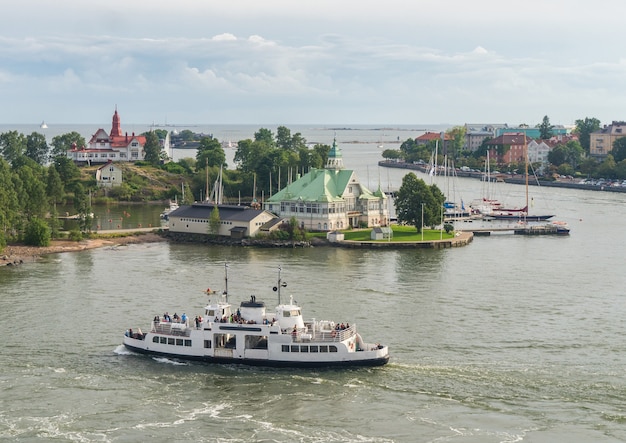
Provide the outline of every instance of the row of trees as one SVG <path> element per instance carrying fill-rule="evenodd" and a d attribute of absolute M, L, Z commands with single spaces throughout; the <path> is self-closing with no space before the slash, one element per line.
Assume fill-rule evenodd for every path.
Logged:
<path fill-rule="evenodd" d="M 75 213 L 80 216 L 81 230 L 88 231 L 91 224 L 89 217 L 91 212 L 89 194 L 95 197 L 105 191 L 97 188 L 93 173 L 81 174 L 81 169 L 67 157 L 67 151 L 77 146 L 85 146 L 85 139 L 76 132 L 55 136 L 49 147 L 43 134 L 35 133 L 26 135 L 12 131 L 0 134 L 0 249 L 9 240 L 25 239 L 29 224 L 48 226 L 49 232 L 48 239 L 58 235 L 59 226 L 56 209 L 57 204 L 73 203 Z M 254 134 L 254 138 L 240 141 L 235 155 L 236 169 L 227 170 L 225 153 L 219 140 L 210 136 L 199 136 L 186 132 L 185 139 L 197 142 L 198 149 L 195 158 L 186 158 L 176 162 L 164 163 L 160 140 L 168 133 L 159 129 L 146 133 L 145 160 L 136 165 L 146 169 L 159 168 L 169 174 L 173 182 L 182 183 L 184 199 L 178 200 L 185 204 L 207 198 L 206 193 L 222 168 L 225 195 L 233 199 L 239 197 L 252 198 L 256 188 L 271 193 L 285 185 L 287 181 L 312 168 L 322 168 L 327 159 L 331 146 L 318 144 L 310 149 L 300 133 L 292 134 L 288 128 L 279 126 L 275 135 L 268 129 L 262 128 Z M 152 198 L 159 199 L 181 197 L 180 185 L 168 186 L 164 194 L 147 194 L 144 189 L 151 184 L 135 180 L 131 172 L 125 173 L 124 184 L 106 192 L 109 197 L 125 200 Z"/>

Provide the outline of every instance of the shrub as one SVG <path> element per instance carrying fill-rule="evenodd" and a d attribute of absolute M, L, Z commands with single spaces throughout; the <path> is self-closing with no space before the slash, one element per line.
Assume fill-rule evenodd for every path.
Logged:
<path fill-rule="evenodd" d="M 79 229 L 72 229 L 69 233 L 69 239 L 73 241 L 81 241 L 83 238 L 83 236 Z"/>
<path fill-rule="evenodd" d="M 49 246 L 51 238 L 51 229 L 44 220 L 35 217 L 30 220 L 26 226 L 24 237 L 24 242 L 26 245 L 37 246 Z"/>

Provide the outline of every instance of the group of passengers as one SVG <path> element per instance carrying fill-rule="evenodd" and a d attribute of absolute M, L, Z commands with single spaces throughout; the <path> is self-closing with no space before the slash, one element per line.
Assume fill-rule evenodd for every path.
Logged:
<path fill-rule="evenodd" d="M 125 336 L 132 338 L 137 339 L 143 340 L 145 338 L 145 334 L 142 333 L 141 329 L 138 329 L 138 332 L 134 332 L 131 327 L 125 332 Z"/>
<path fill-rule="evenodd" d="M 184 312 L 181 317 L 176 313 L 172 316 L 171 317 L 167 311 L 163 315 L 162 321 L 165 322 L 182 323 L 186 323 L 188 319 L 187 315 Z M 154 322 L 161 322 L 161 319 L 158 315 L 153 318 Z"/>
<path fill-rule="evenodd" d="M 335 329 L 336 330 L 342 330 L 349 329 L 350 327 L 349 323 L 343 324 L 345 323 L 340 323 L 342 324 L 336 324 Z"/>
<path fill-rule="evenodd" d="M 249 324 L 256 324 L 256 320 L 246 320 L 242 317 L 239 308 L 236 313 L 233 313 L 229 316 L 224 316 L 220 318 L 216 316 L 214 320 L 215 323 L 226 323 Z M 269 324 L 273 325 L 276 320 L 274 318 L 271 322 L 264 318 L 262 324 Z"/>

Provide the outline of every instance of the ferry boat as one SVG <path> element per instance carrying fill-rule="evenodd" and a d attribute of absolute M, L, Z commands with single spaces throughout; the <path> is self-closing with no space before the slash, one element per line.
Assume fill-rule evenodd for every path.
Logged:
<path fill-rule="evenodd" d="M 192 360 L 213 363 L 282 367 L 344 367 L 385 365 L 389 359 L 388 346 L 365 342 L 357 331 L 356 324 L 337 324 L 332 321 L 316 320 L 303 320 L 301 308 L 290 295 L 288 303 L 281 303 L 280 289 L 286 287 L 286 283 L 282 281 L 279 267 L 277 284 L 273 288 L 278 296 L 278 304 L 274 311 L 268 311 L 264 302 L 256 299 L 254 294 L 235 309 L 228 301 L 228 288 L 227 266 L 225 266 L 225 289 L 221 294 L 211 290 L 206 291 L 209 298 L 203 315 L 190 319 L 185 316 L 170 318 L 169 314 L 154 317 L 148 332 L 144 333 L 139 329 L 127 329 L 122 341 L 126 348 L 134 352 L 185 360 Z"/>

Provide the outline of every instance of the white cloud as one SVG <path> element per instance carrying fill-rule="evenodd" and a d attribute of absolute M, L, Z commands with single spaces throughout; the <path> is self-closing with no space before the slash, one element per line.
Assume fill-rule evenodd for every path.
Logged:
<path fill-rule="evenodd" d="M 297 2 L 285 0 L 242 0 L 238 2 L 179 0 L 175 3 L 162 0 L 87 2 L 80 0 L 58 0 L 53 3 L 23 0 L 3 7 L 7 19 L 0 30 L 0 97 L 11 106 L 0 107 L 0 121 L 16 123 L 37 120 L 32 114 L 60 115 L 63 121 L 93 122 L 123 100 L 141 120 L 150 121 L 166 112 L 154 109 L 161 103 L 185 122 L 247 123 L 243 119 L 271 118 L 284 123 L 428 123 L 478 121 L 537 121 L 547 114 L 554 122 L 590 116 L 606 121 L 622 118 L 623 84 L 626 64 L 612 42 L 621 41 L 626 33 L 617 14 L 606 15 L 601 12 L 622 6 L 620 0 L 607 0 L 603 8 L 592 9 L 580 0 L 512 0 L 506 11 L 485 0 L 468 1 L 411 2 L 391 0 L 383 5 L 372 0 Z M 89 102 L 98 114 L 78 110 Z"/>

